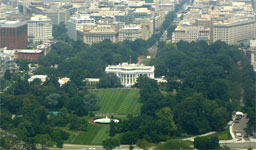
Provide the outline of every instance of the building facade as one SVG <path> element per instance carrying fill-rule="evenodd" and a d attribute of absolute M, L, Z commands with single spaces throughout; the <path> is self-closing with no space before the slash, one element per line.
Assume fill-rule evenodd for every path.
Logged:
<path fill-rule="evenodd" d="M 214 42 L 220 40 L 226 42 L 227 44 L 238 45 L 242 43 L 246 43 L 249 44 L 249 40 L 251 39 L 255 39 L 256 23 L 255 18 L 253 19 L 246 18 L 242 19 L 234 19 L 236 18 L 228 20 L 222 21 L 215 21 L 212 26 L 211 33 L 212 31 L 212 42 Z"/>
<path fill-rule="evenodd" d="M 76 41 L 77 40 L 78 40 L 77 30 L 83 32 L 84 30 L 84 25 L 89 24 L 95 24 L 95 19 L 93 18 L 88 17 L 90 16 L 84 16 L 78 15 L 80 16 L 71 17 L 68 22 L 67 25 L 67 33 L 70 38 Z"/>
<path fill-rule="evenodd" d="M 103 41 L 103 40 L 108 39 L 112 42 L 117 42 L 117 32 L 115 31 L 115 27 L 111 25 L 98 25 L 96 26 L 92 29 L 91 29 L 86 30 L 85 28 L 84 37 L 84 43 L 86 43 L 90 45 L 94 43 L 97 43 Z"/>
<path fill-rule="evenodd" d="M 13 51 L 2 49 L 0 49 L 0 77 L 4 76 L 4 75 L 7 69 L 8 70 L 12 73 L 12 72 L 16 72 L 18 69 L 19 68 L 15 62 L 14 55 Z"/>
<path fill-rule="evenodd" d="M 117 41 L 121 42 L 125 40 L 129 40 L 133 41 L 137 39 L 142 38 L 141 28 L 138 26 L 128 26 L 124 28 L 119 31 L 119 37 L 118 35 L 119 40 Z"/>
<path fill-rule="evenodd" d="M 153 66 L 145 66 L 141 64 L 135 64 L 121 63 L 123 64 L 115 65 L 110 65 L 106 67 L 105 72 L 108 73 L 113 73 L 117 75 L 118 78 L 119 76 L 122 85 L 126 87 L 130 87 L 136 83 L 137 79 L 140 75 L 145 75 L 150 78 L 153 79 L 154 79 L 154 73 L 155 67 Z"/>
<path fill-rule="evenodd" d="M 58 24 L 62 23 L 67 24 L 68 21 L 70 17 L 70 13 L 66 10 L 62 10 L 58 8 L 56 9 L 53 10 L 53 9 L 45 11 L 44 14 L 47 15 L 48 18 L 50 18 L 53 24 Z"/>
<path fill-rule="evenodd" d="M 28 42 L 34 43 L 43 42 L 43 43 L 47 41 L 48 41 L 53 38 L 52 33 L 52 25 L 51 21 L 48 17 L 41 15 L 37 15 L 30 18 L 32 19 L 27 22 L 28 26 Z"/>
<path fill-rule="evenodd" d="M 27 23 L 24 21 L 1 21 L 0 24 L 0 48 L 8 47 L 6 48 L 9 49 L 23 49 L 27 48 L 27 43 L 28 45 L 27 38 Z"/>
<path fill-rule="evenodd" d="M 26 49 L 22 50 L 17 50 L 15 54 L 14 53 L 15 59 L 25 60 L 38 61 L 41 55 L 42 56 L 44 55 L 42 50 L 29 50 Z"/>
<path fill-rule="evenodd" d="M 210 39 L 210 28 L 207 28 L 199 26 L 178 26 L 173 33 L 172 38 L 173 42 L 180 42 L 178 41 L 182 40 L 190 42 L 200 40 L 204 40 L 208 42 Z"/>

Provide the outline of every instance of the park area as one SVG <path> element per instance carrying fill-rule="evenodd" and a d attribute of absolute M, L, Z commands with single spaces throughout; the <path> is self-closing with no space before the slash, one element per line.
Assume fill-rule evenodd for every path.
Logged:
<path fill-rule="evenodd" d="M 126 115 L 138 115 L 140 112 L 141 103 L 139 103 L 139 90 L 133 89 L 102 89 L 98 90 L 94 90 L 90 92 L 94 92 L 100 97 L 101 101 L 99 103 L 100 107 L 101 108 L 97 111 L 92 112 L 95 114 L 97 118 L 102 117 L 106 117 L 103 115 L 108 114 L 113 114 L 119 119 L 126 119 Z M 110 127 L 109 125 L 99 124 L 94 124 L 90 121 L 96 117 L 91 117 L 85 116 L 87 117 L 83 117 L 88 121 L 87 131 L 83 132 L 79 131 L 74 132 L 72 131 L 67 131 L 70 133 L 70 137 L 65 143 L 75 144 L 90 145 L 101 145 L 103 140 L 109 138 L 109 133 Z M 118 138 L 118 134 L 114 137 Z"/>

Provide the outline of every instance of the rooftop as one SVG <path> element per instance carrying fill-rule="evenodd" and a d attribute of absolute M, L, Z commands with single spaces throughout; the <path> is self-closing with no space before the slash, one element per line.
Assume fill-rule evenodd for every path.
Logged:
<path fill-rule="evenodd" d="M 19 20 L 15 21 L 11 21 L 1 20 L 0 23 L 0 27 L 12 28 L 21 26 L 26 24 L 26 21 L 17 21 Z"/>

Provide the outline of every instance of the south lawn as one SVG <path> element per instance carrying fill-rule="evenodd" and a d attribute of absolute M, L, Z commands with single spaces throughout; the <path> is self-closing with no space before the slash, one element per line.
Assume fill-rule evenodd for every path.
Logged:
<path fill-rule="evenodd" d="M 129 114 L 134 115 L 138 115 L 140 111 L 141 103 L 139 103 L 139 90 L 133 89 L 101 89 L 99 90 L 95 90 L 90 92 L 94 92 L 102 99 L 99 103 L 100 107 L 99 111 L 92 112 L 95 114 L 110 114 L 127 115 Z M 93 124 L 92 125 L 91 120 L 95 118 L 87 117 L 83 117 L 87 119 L 88 123 L 87 131 L 85 132 L 73 132 L 69 131 L 70 133 L 70 137 L 65 143 L 75 144 L 90 145 L 101 145 L 103 140 L 109 138 L 109 132 L 110 128 L 109 125 Z M 118 135 L 114 137 L 118 138 Z M 127 118 L 122 118 L 125 119 Z"/>

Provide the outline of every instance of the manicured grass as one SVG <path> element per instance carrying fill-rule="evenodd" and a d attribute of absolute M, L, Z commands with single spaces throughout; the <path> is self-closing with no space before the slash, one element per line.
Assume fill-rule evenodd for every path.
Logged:
<path fill-rule="evenodd" d="M 136 115 L 140 113 L 140 108 L 142 104 L 139 103 L 139 90 L 131 89 L 102 89 L 98 90 L 93 90 L 90 92 L 94 92 L 102 99 L 99 103 L 100 107 L 100 110 L 92 113 L 98 114 L 96 113 L 113 113 L 121 115 L 127 115 L 129 114 Z M 86 117 L 82 117 L 87 120 L 88 124 L 87 131 L 83 132 L 75 131 L 70 131 L 66 128 L 64 129 L 70 133 L 70 137 L 65 143 L 75 144 L 90 145 L 101 145 L 104 140 L 108 138 L 109 138 L 109 133 L 110 127 L 109 125 L 93 124 L 91 122 L 91 118 L 87 116 Z M 119 135 L 116 135 L 115 138 L 120 138 Z"/>
<path fill-rule="evenodd" d="M 139 90 L 129 89 L 104 89 L 100 90 L 96 90 L 94 91 L 101 99 L 100 103 L 99 101 L 100 109 L 100 110 L 94 113 L 114 113 L 122 115 L 126 115 L 130 114 L 135 115 L 140 113 L 140 108 L 142 104 L 140 103 L 139 102 Z"/>
<path fill-rule="evenodd" d="M 226 130 L 222 132 L 218 132 L 214 134 L 212 134 L 218 136 L 218 139 L 221 140 L 228 140 L 232 139 L 232 138 L 229 132 L 229 129 L 226 129 Z"/>
<path fill-rule="evenodd" d="M 94 145 L 101 145 L 103 140 L 109 138 L 109 129 L 110 131 L 109 125 L 103 125 L 93 124 L 89 123 L 86 132 L 72 132 L 71 135 L 70 139 L 66 142 L 68 143 L 75 144 Z"/>

